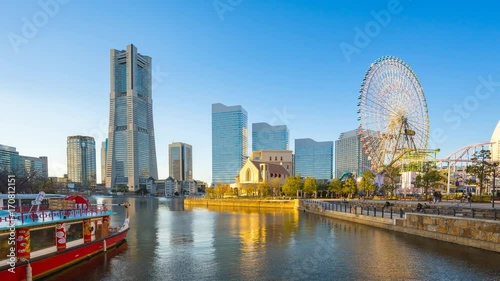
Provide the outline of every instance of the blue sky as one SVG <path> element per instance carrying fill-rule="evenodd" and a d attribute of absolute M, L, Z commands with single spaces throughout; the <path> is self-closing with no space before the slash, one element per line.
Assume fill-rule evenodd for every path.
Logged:
<path fill-rule="evenodd" d="M 311 138 L 318 141 L 337 140 L 340 133 L 357 127 L 357 95 L 363 76 L 372 62 L 381 56 L 392 55 L 399 57 L 412 67 L 421 82 L 427 99 L 431 126 L 430 147 L 441 149 L 441 158 L 468 144 L 488 141 L 500 117 L 498 106 L 500 99 L 500 24 L 497 13 L 500 6 L 493 1 L 472 2 L 432 1 L 260 1 L 256 0 L 138 1 L 91 1 L 63 0 L 19 1 L 9 0 L 0 2 L 0 89 L 1 123 L 0 144 L 15 146 L 22 155 L 49 156 L 49 176 L 62 176 L 66 171 L 66 138 L 70 135 L 92 135 L 98 143 L 106 138 L 109 109 L 109 49 L 123 49 L 130 43 L 136 44 L 140 53 L 153 57 L 154 80 L 153 101 L 159 178 L 168 177 L 168 144 L 175 140 L 193 144 L 194 178 L 211 182 L 211 104 L 219 102 L 229 105 L 242 105 L 248 112 L 249 124 L 256 122 L 289 125 L 292 149 L 295 138 Z M 341 48 L 343 43 L 355 47 L 356 52 L 347 57 Z M 365 34 L 370 33 L 366 42 L 356 42 L 357 29 Z M 375 14 L 391 15 L 381 22 Z"/>

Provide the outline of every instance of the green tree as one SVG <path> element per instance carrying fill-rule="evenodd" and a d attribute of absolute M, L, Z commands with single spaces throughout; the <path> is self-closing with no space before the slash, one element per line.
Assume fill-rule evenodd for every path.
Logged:
<path fill-rule="evenodd" d="M 422 171 L 421 174 L 417 175 L 415 181 L 415 186 L 417 186 L 422 187 L 425 191 L 426 194 L 428 194 L 430 190 L 436 188 L 439 183 L 442 179 L 440 174 L 436 169 L 433 164 L 429 163 L 425 163 L 422 167 Z"/>
<path fill-rule="evenodd" d="M 142 187 L 135 192 L 137 195 L 145 195 L 149 193 L 147 189 L 144 187 Z"/>
<path fill-rule="evenodd" d="M 338 198 L 342 191 L 342 182 L 340 179 L 336 178 L 332 180 L 331 180 L 329 184 L 328 190 Z"/>
<path fill-rule="evenodd" d="M 226 185 L 221 183 L 217 183 L 215 187 L 215 194 L 217 198 L 223 198 L 225 193 L 226 193 Z"/>
<path fill-rule="evenodd" d="M 325 180 L 321 180 L 323 181 L 320 181 L 317 187 L 317 189 L 320 193 L 321 195 L 319 196 L 323 197 L 323 194 L 325 194 L 325 198 L 328 190 L 328 184 Z"/>
<path fill-rule="evenodd" d="M 488 178 L 491 174 L 493 170 L 493 165 L 487 161 L 491 159 L 491 154 L 489 150 L 481 150 L 476 152 L 471 159 L 474 163 L 466 168 L 467 173 L 476 177 L 476 183 L 478 187 L 480 196 L 483 192 L 484 191 L 483 187 L 488 184 Z"/>
<path fill-rule="evenodd" d="M 359 189 L 365 193 L 365 196 L 369 196 L 370 192 L 374 191 L 376 187 L 374 183 L 375 176 L 372 171 L 368 170 L 366 170 L 362 175 L 359 184 Z"/>
<path fill-rule="evenodd" d="M 281 179 L 279 178 L 273 178 L 273 179 L 269 181 L 270 189 L 272 193 L 273 197 L 275 197 L 279 195 L 281 191 Z"/>
<path fill-rule="evenodd" d="M 260 182 L 257 187 L 257 191 L 259 195 L 259 197 L 267 197 L 269 195 L 270 191 L 270 187 L 269 183 L 265 182 Z"/>
<path fill-rule="evenodd" d="M 302 186 L 300 176 L 288 176 L 285 180 L 285 181 L 282 188 L 283 193 L 288 196 L 296 196 L 298 190 L 300 190 Z"/>
<path fill-rule="evenodd" d="M 317 190 L 317 182 L 315 178 L 313 177 L 308 177 L 305 179 L 304 186 L 304 192 L 311 195 L 315 193 Z"/>
<path fill-rule="evenodd" d="M 396 186 L 400 181 L 401 170 L 399 166 L 388 166 L 384 175 L 384 180 L 386 183 L 387 189 L 390 190 L 391 194 L 392 195 L 396 194 L 395 193 Z"/>
<path fill-rule="evenodd" d="M 210 187 L 206 188 L 206 195 L 210 198 L 214 198 L 216 196 L 215 189 L 214 187 Z"/>
<path fill-rule="evenodd" d="M 350 197 L 351 197 L 356 193 L 357 189 L 355 181 L 350 177 L 345 182 L 342 187 L 342 193 L 347 196 Z"/>

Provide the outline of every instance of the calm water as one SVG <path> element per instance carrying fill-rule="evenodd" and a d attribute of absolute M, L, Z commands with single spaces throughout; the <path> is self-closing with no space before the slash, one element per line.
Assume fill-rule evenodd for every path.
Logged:
<path fill-rule="evenodd" d="M 131 204 L 131 229 L 128 234 L 127 243 L 116 249 L 100 255 L 50 278 L 48 280 L 269 280 L 500 280 L 500 254 L 460 246 L 418 237 L 292 211 L 263 210 L 244 208 L 184 208 L 183 202 L 177 199 L 139 198 L 126 198 Z M 113 207 L 120 214 L 114 217 L 111 223 L 121 223 L 126 213 L 119 207 Z M 97 198 L 99 203 L 120 203 L 125 199 Z"/>

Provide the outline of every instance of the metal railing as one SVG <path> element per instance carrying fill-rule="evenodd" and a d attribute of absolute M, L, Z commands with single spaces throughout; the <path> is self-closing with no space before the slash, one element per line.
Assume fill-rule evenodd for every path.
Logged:
<path fill-rule="evenodd" d="M 403 218 L 406 213 L 415 213 L 432 215 L 456 217 L 465 217 L 477 219 L 497 220 L 499 214 L 496 209 L 488 210 L 490 209 L 477 209 L 471 208 L 467 209 L 463 209 L 462 206 L 458 206 L 447 208 L 427 208 L 430 206 L 422 206 L 422 208 L 412 207 L 408 207 L 384 206 L 345 202 L 334 202 L 322 201 L 311 199 L 306 199 L 302 202 L 310 204 L 314 204 L 320 207 L 324 210 L 329 210 L 338 212 L 358 214 L 368 216 L 394 219 L 392 218 L 396 217 Z"/>

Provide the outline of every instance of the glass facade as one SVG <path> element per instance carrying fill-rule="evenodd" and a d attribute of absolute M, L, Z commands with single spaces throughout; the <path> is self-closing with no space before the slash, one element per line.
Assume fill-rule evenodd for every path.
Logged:
<path fill-rule="evenodd" d="M 271 150 L 289 150 L 289 131 L 286 125 L 271 126 L 267 123 L 252 123 L 252 151 Z"/>
<path fill-rule="evenodd" d="M 248 121 L 247 112 L 240 106 L 228 106 L 218 103 L 212 105 L 212 183 L 234 183 L 236 177 L 244 163 L 248 157 Z"/>
<path fill-rule="evenodd" d="M 107 187 L 114 187 L 118 185 L 126 185 L 131 192 L 140 188 L 139 184 L 145 184 L 149 178 L 158 179 L 154 133 L 152 105 L 151 70 L 151 58 L 138 53 L 135 45 L 128 45 L 125 51 L 111 50 L 111 81 L 115 82 L 111 84 L 110 105 L 110 118 L 106 167 L 105 171 L 106 175 L 105 183 Z"/>
<path fill-rule="evenodd" d="M 362 145 L 360 140 L 359 129 L 354 130 L 342 133 L 339 138 L 335 143 L 335 177 L 340 178 L 343 174 L 347 172 L 352 173 L 359 176 L 365 171 L 370 169 L 371 165 L 370 161 L 367 155 L 363 152 Z"/>
<path fill-rule="evenodd" d="M 96 157 L 95 142 L 93 137 L 83 136 L 71 136 L 67 138 L 67 163 L 68 181 L 81 184 L 83 186 L 96 186 Z"/>
<path fill-rule="evenodd" d="M 108 146 L 108 139 L 106 139 L 101 145 L 101 180 L 102 184 L 105 184 L 106 172 L 105 173 L 106 167 L 106 161 Z"/>
<path fill-rule="evenodd" d="M 295 154 L 294 161 L 295 175 L 299 175 L 302 177 L 314 177 L 318 180 L 329 180 L 333 178 L 333 141 L 317 142 L 311 139 L 295 139 Z"/>
<path fill-rule="evenodd" d="M 179 142 L 175 142 L 169 145 L 169 176 L 178 181 L 193 181 L 192 156 L 192 146 L 188 144 Z"/>
<path fill-rule="evenodd" d="M 13 173 L 16 169 L 17 171 L 18 163 L 19 152 L 17 152 L 15 147 L 12 147 L 4 145 L 0 145 L 0 171 L 5 171 L 8 173 Z"/>

